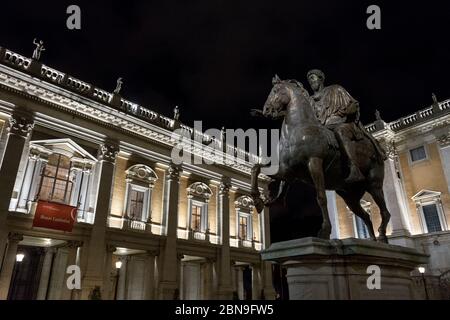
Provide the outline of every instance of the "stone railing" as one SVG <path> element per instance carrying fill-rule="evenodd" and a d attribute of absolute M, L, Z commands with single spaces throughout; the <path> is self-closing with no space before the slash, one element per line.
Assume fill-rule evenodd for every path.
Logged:
<path fill-rule="evenodd" d="M 385 127 L 379 127 L 374 123 L 369 124 L 365 126 L 366 130 L 371 133 L 387 128 L 391 129 L 393 131 L 398 131 L 430 119 L 432 119 L 438 115 L 436 114 L 448 113 L 447 109 L 450 110 L 450 99 L 440 102 L 439 102 L 437 110 L 435 107 L 431 106 L 424 109 L 420 110 L 413 114 L 408 115 L 392 122 L 385 124 Z"/>
<path fill-rule="evenodd" d="M 82 95 L 139 118 L 145 121 L 156 125 L 165 129 L 171 130 L 175 130 L 175 120 L 134 103 L 120 97 L 116 100 L 114 94 L 52 68 L 39 62 L 16 53 L 5 48 L 0 48 L 0 62 L 16 69 L 30 73 L 34 76 L 62 87 L 75 93 Z M 213 148 L 222 150 L 222 142 L 215 138 L 194 130 L 194 129 L 179 123 L 179 127 L 189 132 L 192 139 L 209 145 Z M 245 162 L 251 162 L 255 163 L 259 161 L 258 155 L 253 154 L 232 145 L 227 144 L 225 151 L 228 155 L 237 157 Z"/>
<path fill-rule="evenodd" d="M 21 55 L 6 49 L 0 49 L 1 51 L 0 52 L 2 60 L 8 64 L 19 69 L 27 71 L 31 64 L 32 60 Z"/>
<path fill-rule="evenodd" d="M 45 65 L 42 65 L 41 71 L 41 75 L 45 78 L 54 83 L 60 84 L 63 83 L 65 76 L 65 74 L 57 70 L 51 68 Z"/>

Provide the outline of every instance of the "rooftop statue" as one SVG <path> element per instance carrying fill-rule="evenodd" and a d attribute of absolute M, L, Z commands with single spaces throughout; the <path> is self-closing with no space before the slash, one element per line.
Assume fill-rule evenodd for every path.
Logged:
<path fill-rule="evenodd" d="M 271 165 L 256 164 L 252 171 L 252 194 L 257 209 L 260 213 L 265 205 L 269 205 L 285 194 L 287 185 L 297 180 L 313 185 L 316 190 L 318 203 L 322 213 L 323 221 L 318 236 L 329 240 L 331 232 L 331 224 L 327 207 L 326 190 L 335 190 L 344 200 L 353 213 L 360 217 L 366 225 L 371 239 L 377 240 L 369 214 L 360 205 L 361 198 L 368 191 L 380 209 L 382 220 L 379 230 L 379 241 L 387 242 L 386 228 L 391 216 L 386 207 L 383 190 L 385 152 L 378 143 L 365 129 L 359 119 L 359 103 L 340 85 L 323 86 L 325 77 L 322 71 L 314 69 L 307 73 L 308 81 L 313 91 L 312 96 L 297 80 L 281 80 L 277 75 L 272 79 L 273 87 L 262 110 L 253 110 L 252 114 L 275 119 L 283 118 L 279 148 L 279 168 L 277 173 L 271 177 L 278 188 L 277 194 L 268 194 L 263 201 L 258 188 L 258 176 L 262 167 Z"/>
<path fill-rule="evenodd" d="M 179 111 L 179 107 L 177 106 L 175 106 L 174 111 L 174 117 L 173 115 L 174 120 L 179 120 L 180 113 Z"/>
<path fill-rule="evenodd" d="M 123 78 L 119 77 L 117 80 L 116 85 L 116 87 L 114 91 L 114 94 L 119 94 L 121 90 L 123 82 Z"/>
<path fill-rule="evenodd" d="M 32 59 L 37 60 L 39 60 L 43 51 L 45 51 L 44 44 L 43 46 L 44 42 L 42 40 L 38 41 L 34 37 L 33 44 L 37 46 L 36 47 L 33 52 Z"/>

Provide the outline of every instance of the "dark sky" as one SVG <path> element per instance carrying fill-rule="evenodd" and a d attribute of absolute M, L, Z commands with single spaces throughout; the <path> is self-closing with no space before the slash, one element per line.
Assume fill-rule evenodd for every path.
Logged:
<path fill-rule="evenodd" d="M 276 73 L 282 78 L 295 78 L 306 84 L 306 72 L 312 68 L 321 68 L 326 74 L 328 84 L 340 83 L 361 103 L 363 121 L 367 123 L 374 119 L 374 111 L 377 107 L 386 121 L 391 121 L 431 104 L 431 93 L 435 92 L 440 101 L 450 97 L 450 89 L 448 85 L 450 46 L 448 39 L 450 3 L 432 1 L 412 3 L 407 1 L 325 1 L 319 0 L 297 1 L 231 1 L 135 1 L 130 0 L 117 2 L 81 1 L 40 1 L 2 2 L 0 14 L 0 45 L 31 57 L 33 49 L 32 41 L 34 37 L 42 38 L 47 49 L 41 61 L 55 68 L 106 89 L 112 91 L 117 77 L 126 78 L 122 93 L 128 99 L 170 116 L 175 104 L 181 105 L 181 120 L 191 126 L 193 120 L 204 120 L 207 127 L 247 128 L 269 126 L 269 122 L 253 121 L 248 114 L 248 109 L 262 106 L 271 88 L 271 78 Z M 79 32 L 66 29 L 66 6 L 77 3 L 81 8 L 82 28 Z M 373 31 L 366 29 L 366 7 L 371 4 L 378 4 L 381 8 L 382 29 Z"/>

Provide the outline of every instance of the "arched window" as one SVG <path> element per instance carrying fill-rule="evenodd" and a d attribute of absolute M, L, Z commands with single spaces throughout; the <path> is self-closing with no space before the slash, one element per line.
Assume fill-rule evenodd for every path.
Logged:
<path fill-rule="evenodd" d="M 126 180 L 127 184 L 126 189 L 126 195 L 125 214 L 127 218 L 133 221 L 146 223 L 151 221 L 151 195 L 154 183 L 158 178 L 155 172 L 148 166 L 142 164 L 138 164 L 130 167 L 126 172 Z M 137 224 L 131 227 L 145 230 L 145 223 L 140 228 Z"/>
<path fill-rule="evenodd" d="M 253 225 L 252 214 L 254 206 L 253 200 L 248 196 L 242 196 L 237 198 L 235 202 L 236 212 L 237 218 L 236 220 L 237 224 L 238 238 L 243 241 L 251 241 L 253 238 Z"/>
<path fill-rule="evenodd" d="M 211 189 L 205 184 L 201 182 L 196 182 L 187 187 L 188 207 L 189 226 L 188 229 L 192 232 L 196 232 L 205 233 L 208 228 L 208 203 L 212 193 Z"/>

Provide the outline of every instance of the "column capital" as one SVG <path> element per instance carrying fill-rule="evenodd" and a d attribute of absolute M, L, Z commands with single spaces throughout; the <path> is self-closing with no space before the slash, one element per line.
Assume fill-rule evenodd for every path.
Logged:
<path fill-rule="evenodd" d="M 19 242 L 23 240 L 23 234 L 15 232 L 10 232 L 8 235 L 8 241 L 11 242 Z"/>
<path fill-rule="evenodd" d="M 117 248 L 115 246 L 108 244 L 107 243 L 106 248 L 107 252 L 111 253 L 115 252 Z"/>
<path fill-rule="evenodd" d="M 168 179 L 174 181 L 178 181 L 179 179 L 180 172 L 181 170 L 180 166 L 174 164 L 170 164 L 169 168 L 167 170 L 167 175 Z"/>
<path fill-rule="evenodd" d="M 178 253 L 177 255 L 177 259 L 180 260 L 182 260 L 184 258 L 184 254 L 182 254 Z"/>
<path fill-rule="evenodd" d="M 229 190 L 231 187 L 231 179 L 228 177 L 223 177 L 219 186 L 219 194 L 222 195 L 228 195 L 229 191 Z"/>
<path fill-rule="evenodd" d="M 83 246 L 83 241 L 74 240 L 71 240 L 67 241 L 66 247 L 71 248 L 77 248 Z"/>
<path fill-rule="evenodd" d="M 119 147 L 117 143 L 110 141 L 106 141 L 100 146 L 99 151 L 99 157 L 98 155 L 99 160 L 102 160 L 107 162 L 114 163 L 117 155 L 119 151 Z"/>
<path fill-rule="evenodd" d="M 205 262 L 208 263 L 214 263 L 218 260 L 214 257 L 205 257 Z"/>
<path fill-rule="evenodd" d="M 441 136 L 437 137 L 437 140 L 440 147 L 444 147 L 450 145 L 450 133 L 446 133 L 448 134 L 439 135 Z"/>
<path fill-rule="evenodd" d="M 16 135 L 26 138 L 28 137 L 28 136 L 31 132 L 34 126 L 34 122 L 32 117 L 29 115 L 24 113 L 18 112 L 14 112 L 9 120 L 9 125 L 8 130 L 9 134 Z"/>
<path fill-rule="evenodd" d="M 159 255 L 159 251 L 157 250 L 147 250 L 146 252 L 148 256 L 157 256 Z"/>
<path fill-rule="evenodd" d="M 387 158 L 393 160 L 398 156 L 398 151 L 393 140 L 387 140 L 383 139 L 380 143 L 381 147 L 385 150 Z"/>
<path fill-rule="evenodd" d="M 41 159 L 39 160 L 44 161 L 46 161 L 47 163 L 49 155 L 51 155 L 52 151 L 40 146 L 34 144 L 30 144 L 29 154 L 29 158 L 35 160 Z"/>

